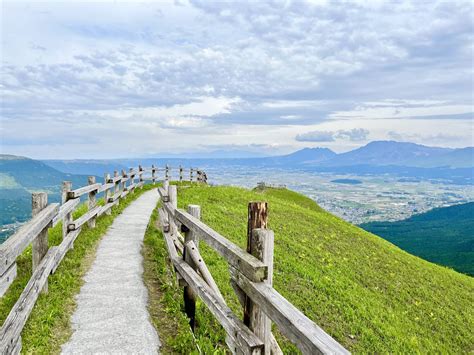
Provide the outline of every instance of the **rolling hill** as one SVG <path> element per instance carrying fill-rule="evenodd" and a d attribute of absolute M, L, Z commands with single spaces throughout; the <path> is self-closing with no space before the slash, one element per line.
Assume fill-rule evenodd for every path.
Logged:
<path fill-rule="evenodd" d="M 452 206 L 434 209 L 425 213 L 416 215 L 404 220 L 393 222 L 375 222 L 359 225 L 364 229 L 380 236 L 410 253 L 421 257 L 429 261 L 450 267 L 458 271 L 474 276 L 474 202 Z"/>
<path fill-rule="evenodd" d="M 54 169 L 42 162 L 24 157 L 9 155 L 0 155 L 0 225 L 26 221 L 31 217 L 31 193 L 37 191 L 44 191 L 48 193 L 48 198 L 49 202 L 56 202 L 60 201 L 60 192 L 62 181 L 72 181 L 73 186 L 82 186 L 87 184 L 87 176 L 77 175 L 60 172 Z"/>
<path fill-rule="evenodd" d="M 383 239 L 346 222 L 324 211 L 311 199 L 285 189 L 248 190 L 234 187 L 202 187 L 179 189 L 178 196 L 179 207 L 184 208 L 189 204 L 201 204 L 203 221 L 241 247 L 246 248 L 247 206 L 248 201 L 266 200 L 269 204 L 269 226 L 275 233 L 274 286 L 278 291 L 353 353 L 469 353 L 474 347 L 474 316 L 472 310 L 474 299 L 474 279 L 411 255 Z M 231 308 L 240 315 L 241 309 L 230 285 L 226 262 L 202 242 L 201 252 Z M 224 344 L 225 335 L 203 306 L 198 304 L 198 331 L 195 335 L 198 341 Z M 180 308 L 183 291 L 179 288 L 172 294 L 173 275 L 163 270 L 163 264 L 152 269 L 162 270 L 160 275 L 166 294 L 165 307 L 171 311 Z M 154 248 L 156 262 L 161 263 L 167 259 L 164 241 L 158 231 L 145 239 L 145 245 Z M 295 349 L 277 334 L 277 339 L 283 346 L 284 353 L 295 353 Z M 188 349 L 183 343 L 175 344 L 182 353 L 195 347 L 192 337 Z"/>

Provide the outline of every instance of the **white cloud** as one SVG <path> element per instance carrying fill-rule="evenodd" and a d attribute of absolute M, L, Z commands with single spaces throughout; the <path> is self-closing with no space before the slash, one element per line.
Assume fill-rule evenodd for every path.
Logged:
<path fill-rule="evenodd" d="M 399 134 L 405 134 L 409 127 L 419 135 L 413 138 L 425 143 L 448 144 L 459 144 L 473 140 L 466 123 L 472 116 L 472 11 L 468 3 L 378 2 L 343 3 L 331 2 L 275 2 L 234 3 L 194 1 L 181 3 L 93 2 L 72 3 L 63 1 L 19 3 L 7 1 L 2 4 L 2 60 L 0 81 L 2 96 L 0 135 L 16 137 L 15 141 L 2 138 L 1 149 L 33 156 L 46 156 L 58 151 L 50 148 L 62 142 L 64 156 L 85 155 L 100 151 L 109 156 L 187 149 L 205 139 L 208 144 L 270 144 L 277 141 L 287 147 L 300 148 L 305 142 L 295 142 L 294 137 L 302 132 L 321 131 L 333 132 L 333 140 L 325 142 L 336 151 L 363 142 L 365 130 L 369 130 L 371 139 L 386 138 L 394 123 L 402 127 Z M 75 138 L 68 144 L 61 140 L 72 129 L 85 136 L 96 137 L 91 140 Z M 460 138 L 456 141 L 444 135 L 447 130 Z"/>
<path fill-rule="evenodd" d="M 348 130 L 328 131 L 311 131 L 304 133 L 296 135 L 295 139 L 300 142 L 333 142 L 337 139 L 356 142 L 361 142 L 367 141 L 368 136 L 371 132 L 369 130 L 361 128 L 356 128 Z"/>

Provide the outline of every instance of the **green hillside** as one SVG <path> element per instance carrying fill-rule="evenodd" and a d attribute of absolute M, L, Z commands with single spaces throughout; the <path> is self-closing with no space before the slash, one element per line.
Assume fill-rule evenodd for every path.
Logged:
<path fill-rule="evenodd" d="M 473 343 L 474 316 L 472 309 L 474 298 L 474 279 L 415 257 L 384 240 L 344 221 L 322 210 L 312 200 L 291 191 L 280 189 L 253 191 L 232 187 L 194 187 L 179 190 L 179 207 L 183 208 L 188 204 L 199 204 L 202 208 L 202 220 L 244 249 L 246 244 L 247 206 L 248 201 L 263 200 L 269 201 L 269 227 L 275 231 L 275 262 L 274 287 L 308 316 L 351 351 L 358 353 L 466 353 L 474 350 Z M 170 287 L 174 278 L 163 270 L 165 248 L 161 235 L 148 232 L 145 242 L 147 254 L 153 248 L 163 299 L 167 311 L 176 313 L 182 298 L 179 288 Z M 227 264 L 201 241 L 202 254 L 229 304 L 240 315 L 241 310 L 230 286 Z M 220 350 L 209 345 L 217 340 L 224 345 L 224 333 L 200 303 L 197 312 L 199 325 L 196 340 L 204 353 Z M 184 337 L 178 337 L 179 331 L 173 330 L 173 339 L 180 338 L 180 343 L 170 340 L 173 349 L 189 353 L 193 348 L 186 348 Z M 283 345 L 286 354 L 295 350 L 277 334 L 277 338 Z"/>
<path fill-rule="evenodd" d="M 469 274 L 474 276 L 474 202 L 442 208 L 438 208 L 422 214 L 415 215 L 405 220 L 393 222 L 376 222 L 361 224 L 362 228 L 380 236 L 410 253 L 421 257 L 432 262 L 451 267 L 458 271 Z"/>
<path fill-rule="evenodd" d="M 60 192 L 62 181 L 68 180 L 73 182 L 73 187 L 83 186 L 87 184 L 87 176 L 67 174 L 58 171 L 39 161 L 23 157 L 10 155 L 0 155 L 0 225 L 18 222 L 23 222 L 31 217 L 31 192 L 40 191 L 44 191 L 48 193 L 48 201 L 57 203 L 60 199 Z M 2 240 L 0 235 L 0 244 Z"/>

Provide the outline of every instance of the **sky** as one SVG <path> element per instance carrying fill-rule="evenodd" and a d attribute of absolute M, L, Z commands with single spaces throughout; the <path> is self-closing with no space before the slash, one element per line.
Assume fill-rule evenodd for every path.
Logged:
<path fill-rule="evenodd" d="M 228 154 L 236 156 L 285 154 L 304 147 L 326 147 L 338 152 L 348 151 L 374 140 L 408 141 L 432 146 L 461 147 L 474 145 L 473 110 L 473 6 L 470 1 L 390 1 L 302 1 L 242 2 L 180 1 L 158 2 L 84 1 L 26 2 L 1 0 L 1 71 L 0 152 L 46 159 L 103 158 L 164 156 L 171 154 Z"/>

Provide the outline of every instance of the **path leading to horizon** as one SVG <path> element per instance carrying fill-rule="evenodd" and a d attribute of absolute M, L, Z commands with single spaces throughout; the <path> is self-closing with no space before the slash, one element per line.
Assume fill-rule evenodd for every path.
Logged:
<path fill-rule="evenodd" d="M 62 352 L 67 354 L 74 353 L 139 353 L 143 354 L 158 353 L 160 341 L 155 329 L 151 323 L 147 308 L 148 294 L 142 278 L 143 270 L 141 249 L 144 236 L 151 214 L 159 199 L 156 189 L 145 193 L 127 207 L 114 221 L 100 242 L 94 262 L 84 278 L 85 282 L 77 297 L 77 308 L 71 318 L 73 333 L 70 340 L 62 346 Z"/>

